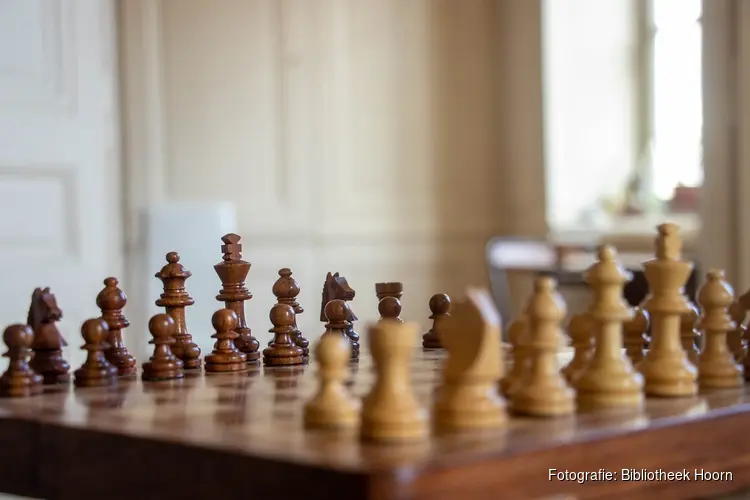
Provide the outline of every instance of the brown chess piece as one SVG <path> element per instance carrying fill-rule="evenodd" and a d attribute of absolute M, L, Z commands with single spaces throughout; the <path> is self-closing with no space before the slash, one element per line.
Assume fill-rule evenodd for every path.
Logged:
<path fill-rule="evenodd" d="M 171 252 L 166 255 L 167 264 L 154 276 L 162 281 L 164 290 L 155 303 L 158 307 L 164 307 L 166 312 L 173 318 L 175 324 L 174 337 L 175 342 L 171 345 L 171 350 L 183 363 L 185 370 L 200 369 L 201 363 L 200 358 L 201 350 L 193 341 L 192 336 L 188 333 L 185 318 L 185 307 L 193 305 L 194 301 L 186 291 L 184 282 L 193 275 L 179 263 L 180 258 L 178 252 Z"/>
<path fill-rule="evenodd" d="M 111 364 L 117 368 L 119 376 L 134 376 L 137 372 L 136 360 L 129 352 L 123 341 L 122 330 L 130 326 L 129 322 L 123 314 L 123 310 L 127 303 L 127 296 L 119 287 L 118 280 L 114 277 L 108 277 L 102 282 L 105 286 L 97 296 L 96 303 L 102 313 L 102 318 L 106 321 L 109 328 L 109 336 L 107 340 L 110 347 L 105 350 L 105 357 Z"/>
<path fill-rule="evenodd" d="M 271 366 L 296 365 L 303 363 L 303 349 L 297 346 L 292 339 L 295 329 L 295 316 L 294 309 L 290 306 L 286 304 L 275 304 L 270 311 L 270 320 L 274 327 L 268 331 L 274 334 L 274 342 L 263 351 L 264 364 Z"/>
<path fill-rule="evenodd" d="M 376 283 L 375 285 L 376 295 L 379 301 L 386 297 L 393 297 L 400 300 L 403 294 L 403 284 L 400 282 L 386 282 L 384 283 Z"/>
<path fill-rule="evenodd" d="M 245 281 L 252 265 L 242 259 L 242 247 L 240 243 L 241 237 L 233 232 L 222 237 L 222 244 L 223 259 L 221 263 L 216 264 L 214 268 L 222 283 L 222 288 L 215 299 L 225 303 L 225 307 L 234 311 L 238 318 L 239 325 L 236 330 L 239 335 L 234 341 L 237 348 L 246 355 L 248 362 L 254 362 L 260 359 L 259 342 L 252 336 L 251 329 L 246 326 L 244 307 L 244 302 L 251 299 L 252 295 L 245 286 Z"/>
<path fill-rule="evenodd" d="M 428 332 L 423 335 L 423 342 L 422 344 L 424 348 L 442 348 L 442 344 L 438 333 L 440 326 L 450 314 L 451 300 L 447 294 L 435 294 L 430 298 L 429 307 L 431 314 L 428 318 L 433 320 L 432 328 Z"/>
<path fill-rule="evenodd" d="M 380 321 L 393 320 L 399 322 L 403 322 L 400 317 L 401 311 L 402 309 L 400 301 L 396 297 L 387 296 L 380 300 L 378 304 L 378 311 L 381 317 Z"/>
<path fill-rule="evenodd" d="M 86 387 L 109 386 L 116 383 L 118 370 L 105 359 L 104 351 L 110 347 L 107 341 L 109 334 L 109 329 L 106 321 L 102 317 L 85 320 L 81 328 L 81 333 L 85 343 L 81 348 L 87 351 L 87 358 L 83 365 L 74 372 L 74 384 L 78 387 Z"/>
<path fill-rule="evenodd" d="M 58 329 L 56 324 L 63 316 L 62 310 L 58 307 L 55 296 L 50 292 L 50 288 L 36 288 L 33 293 L 26 323 L 33 329 L 33 342 L 32 346 L 33 354 L 30 364 L 31 369 L 42 376 L 45 384 L 66 383 L 70 380 L 69 365 L 62 356 L 62 348 L 68 345 Z"/>
<path fill-rule="evenodd" d="M 325 315 L 328 321 L 325 325 L 326 330 L 322 336 L 341 336 L 347 339 L 351 343 L 351 338 L 347 335 L 347 331 L 350 326 L 348 319 L 350 316 L 349 306 L 345 300 L 335 299 L 328 302 L 324 310 Z M 352 348 L 351 359 L 357 359 L 357 355 Z"/>
<path fill-rule="evenodd" d="M 212 325 L 216 332 L 212 337 L 217 339 L 212 353 L 205 357 L 205 368 L 206 372 L 220 373 L 233 372 L 238 372 L 247 370 L 247 356 L 236 348 L 234 341 L 238 336 L 236 330 L 239 324 L 238 318 L 236 314 L 233 310 L 224 308 L 216 311 L 212 316 Z"/>
<path fill-rule="evenodd" d="M 28 397 L 42 393 L 42 377 L 33 371 L 29 365 L 29 359 L 32 353 L 31 347 L 34 339 L 33 330 L 28 325 L 18 324 L 13 324 L 4 329 L 3 340 L 7 347 L 7 351 L 3 356 L 9 358 L 9 366 L 0 378 L 0 397 Z"/>
<path fill-rule="evenodd" d="M 331 300 L 338 299 L 348 302 L 353 300 L 355 296 L 355 291 L 349 286 L 345 277 L 340 276 L 338 272 L 333 274 L 329 272 L 327 274 L 322 293 L 322 299 L 320 315 L 320 320 L 324 322 L 328 321 L 325 311 L 326 306 Z M 352 348 L 352 359 L 358 359 L 359 355 L 359 335 L 354 329 L 354 324 L 358 319 L 353 312 L 349 305 L 346 320 L 348 323 L 345 333 L 351 342 Z"/>
<path fill-rule="evenodd" d="M 149 343 L 154 345 L 154 350 L 153 354 L 148 362 L 143 363 L 142 368 L 142 379 L 151 381 L 179 379 L 184 377 L 184 366 L 182 361 L 174 355 L 170 347 L 175 341 L 174 337 L 176 326 L 172 317 L 168 314 L 155 314 L 150 320 L 148 326 L 150 332 L 153 338 Z"/>
<path fill-rule="evenodd" d="M 309 342 L 303 335 L 298 327 L 296 319 L 297 315 L 303 313 L 304 309 L 299 304 L 296 299 L 300 292 L 300 288 L 298 283 L 292 276 L 292 271 L 286 267 L 278 271 L 280 277 L 273 285 L 272 291 L 278 303 L 287 304 L 293 308 L 295 313 L 295 332 L 293 336 L 294 343 L 303 350 L 305 357 L 309 357 Z M 270 346 L 275 340 L 271 339 L 268 345 Z"/>

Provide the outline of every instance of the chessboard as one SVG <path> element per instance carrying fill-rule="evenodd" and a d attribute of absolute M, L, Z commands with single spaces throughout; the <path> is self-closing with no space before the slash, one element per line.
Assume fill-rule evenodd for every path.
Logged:
<path fill-rule="evenodd" d="M 0 403 L 0 489 L 6 492 L 48 499 L 85 498 L 321 498 L 555 498 L 601 498 L 709 498 L 707 494 L 737 490 L 750 483 L 750 463 L 743 437 L 750 418 L 750 393 L 745 389 L 674 400 L 649 398 L 644 411 L 634 415 L 600 412 L 553 420 L 515 417 L 500 431 L 439 436 L 400 445 L 361 443 L 354 430 L 337 432 L 304 430 L 301 410 L 316 390 L 315 364 L 292 367 L 252 367 L 243 374 L 198 374 L 167 382 L 122 381 L 115 387 L 73 389 L 69 386 L 47 386 L 40 397 L 5 400 Z M 445 360 L 444 350 L 415 350 L 411 378 L 419 402 L 428 408 Z M 574 474 L 618 472 L 624 469 L 673 472 L 689 470 L 691 481 L 612 481 L 591 479 L 578 483 Z M 358 363 L 351 363 L 347 385 L 355 396 L 365 396 L 374 382 L 372 359 L 364 349 Z M 703 469 L 712 480 L 697 480 L 694 471 Z M 568 474 L 568 479 L 550 479 L 551 471 Z"/>
<path fill-rule="evenodd" d="M 353 327 L 357 319 L 348 303 L 355 297 L 344 276 L 329 272 L 324 283 L 320 315 L 327 331 L 310 343 L 296 325 L 298 287 L 289 269 L 282 269 L 272 289 L 278 300 L 270 311 L 273 337 L 267 346 L 251 335 L 241 303 L 251 297 L 243 283 L 250 265 L 242 259 L 238 235 L 224 237 L 224 260 L 215 266 L 223 285 L 217 299 L 225 304 L 211 316 L 216 342 L 211 353 L 202 353 L 185 327 L 184 309 L 193 303 L 184 286 L 189 274 L 174 251 L 167 254 L 167 264 L 156 276 L 166 285 L 156 304 L 166 309 L 149 320 L 154 355 L 137 363 L 124 343 L 126 297 L 113 276 L 95 300 L 103 315 L 85 321 L 80 329 L 88 356 L 80 368 L 70 367 L 60 352 L 65 342 L 54 324 L 62 315 L 49 288 L 34 290 L 27 324 L 12 324 L 2 332 L 9 362 L 0 379 L 0 492 L 46 499 L 129 499 L 133 498 L 382 499 L 709 498 L 750 489 L 750 456 L 743 438 L 750 421 L 750 369 L 745 322 L 750 293 L 736 299 L 721 270 L 709 270 L 694 305 L 682 293 L 692 265 L 682 260 L 675 226 L 660 225 L 655 258 L 643 264 L 652 292 L 635 312 L 625 303 L 621 290 L 629 278 L 612 247 L 603 246 L 585 277 L 593 292 L 592 305 L 565 324 L 566 308 L 553 279 L 539 276 L 522 314 L 508 325 L 509 346 L 501 343 L 501 320 L 487 290 L 470 286 L 460 298 L 436 293 L 429 302 L 433 327 L 423 336 L 416 325 L 400 319 L 402 283 L 376 283 L 380 320 L 366 327 L 362 340 Z"/>

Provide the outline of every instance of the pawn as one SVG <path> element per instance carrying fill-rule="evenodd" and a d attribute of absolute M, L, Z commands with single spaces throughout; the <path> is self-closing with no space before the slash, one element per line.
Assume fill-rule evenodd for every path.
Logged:
<path fill-rule="evenodd" d="M 350 323 L 347 319 L 349 316 L 349 306 L 345 300 L 335 299 L 328 302 L 324 309 L 324 313 L 328 321 L 325 325 L 326 330 L 321 337 L 332 336 L 341 336 L 345 338 L 351 343 L 351 338 L 347 334 Z M 351 358 L 355 359 L 357 354 L 352 346 Z"/>
<path fill-rule="evenodd" d="M 737 364 L 727 345 L 727 332 L 734 330 L 736 325 L 728 313 L 728 309 L 733 302 L 733 291 L 729 284 L 725 282 L 724 272 L 719 270 L 710 270 L 706 276 L 706 281 L 698 291 L 698 300 L 704 313 L 700 319 L 699 328 L 704 332 L 705 346 L 698 363 L 698 383 L 701 388 L 737 388 L 743 385 L 744 371 L 742 366 Z"/>
<path fill-rule="evenodd" d="M 350 341 L 338 336 L 322 337 L 315 349 L 315 356 L 318 363 L 318 378 L 320 383 L 317 394 L 304 406 L 304 424 L 306 428 L 344 428 L 353 427 L 358 423 L 360 406 L 359 402 L 349 395 L 345 386 L 345 380 L 347 376 L 351 347 Z"/>
<path fill-rule="evenodd" d="M 278 271 L 279 278 L 274 284 L 272 288 L 272 292 L 276 298 L 278 303 L 282 303 L 290 305 L 294 309 L 295 315 L 295 332 L 292 338 L 295 344 L 299 347 L 303 349 L 304 357 L 309 357 L 309 341 L 304 337 L 297 324 L 298 315 L 305 311 L 297 301 L 297 297 L 300 292 L 300 286 L 294 277 L 292 277 L 292 271 L 288 268 L 283 268 Z M 268 347 L 272 344 L 274 340 L 273 338 L 269 340 Z"/>
<path fill-rule="evenodd" d="M 85 343 L 81 348 L 87 351 L 87 359 L 81 367 L 74 372 L 74 384 L 78 387 L 110 386 L 116 383 L 118 373 L 117 368 L 107 361 L 104 352 L 111 346 L 107 341 L 109 330 L 107 322 L 101 318 L 94 318 L 85 321 L 80 329 Z"/>
<path fill-rule="evenodd" d="M 569 415 L 575 413 L 575 394 L 560 373 L 557 357 L 561 334 L 560 325 L 566 314 L 565 304 L 556 289 L 557 285 L 556 281 L 549 277 L 541 277 L 535 281 L 534 292 L 527 307 L 527 313 L 529 324 L 529 334 L 530 364 L 528 374 L 521 383 L 519 388 L 511 397 L 511 407 L 514 412 L 531 416 L 550 417 Z"/>
<path fill-rule="evenodd" d="M 427 411 L 418 403 L 412 386 L 410 364 L 417 338 L 417 325 L 390 320 L 380 322 L 369 329 L 368 339 L 376 374 L 375 382 L 370 391 L 363 400 L 361 417 L 360 436 L 365 441 L 398 442 L 418 441 L 427 437 L 429 432 Z"/>
<path fill-rule="evenodd" d="M 648 312 L 639 307 L 635 307 L 633 311 L 633 317 L 623 323 L 623 341 L 627 356 L 629 357 L 633 365 L 637 365 L 645 356 L 644 350 L 647 340 L 647 334 L 649 327 L 649 319 Z"/>
<path fill-rule="evenodd" d="M 436 349 L 442 347 L 439 332 L 440 326 L 450 315 L 451 301 L 449 296 L 445 294 L 435 294 L 430 298 L 429 305 L 431 314 L 428 318 L 433 320 L 432 328 L 428 332 L 423 335 L 423 340 L 422 344 L 424 348 L 432 348 Z"/>
<path fill-rule="evenodd" d="M 502 378 L 500 386 L 501 392 L 506 396 L 510 396 L 519 387 L 529 368 L 528 321 L 524 315 L 510 322 L 507 333 L 509 342 L 512 348 L 511 354 L 513 359 L 511 371 Z"/>
<path fill-rule="evenodd" d="M 690 362 L 696 366 L 698 365 L 699 351 L 696 345 L 696 341 L 701 336 L 695 327 L 699 318 L 699 314 L 698 310 L 694 304 L 689 303 L 689 307 L 680 317 L 680 332 L 681 344 L 687 355 Z"/>
<path fill-rule="evenodd" d="M 292 338 L 296 331 L 295 324 L 296 323 L 294 309 L 290 306 L 286 304 L 275 304 L 272 308 L 269 315 L 273 327 L 268 331 L 274 334 L 274 340 L 272 344 L 263 351 L 263 360 L 265 365 L 272 366 L 277 366 L 296 365 L 303 364 L 303 357 L 304 353 L 303 349 L 297 346 Z"/>
<path fill-rule="evenodd" d="M 236 331 L 239 325 L 239 320 L 237 315 L 233 310 L 224 308 L 216 311 L 212 316 L 212 325 L 216 333 L 212 334 L 212 338 L 217 339 L 212 353 L 204 357 L 205 371 L 214 373 L 239 372 L 247 370 L 247 355 L 239 350 L 235 345 L 234 340 L 240 336 Z"/>
<path fill-rule="evenodd" d="M 742 305 L 735 300 L 729 308 L 729 313 L 733 321 L 736 325 L 734 329 L 727 333 L 727 342 L 730 351 L 738 362 L 744 362 L 747 354 L 746 335 L 746 329 L 743 324 L 746 313 Z"/>
<path fill-rule="evenodd" d="M 399 299 L 389 296 L 387 296 L 380 300 L 378 304 L 378 311 L 380 315 L 380 321 L 387 320 L 394 320 L 398 322 L 402 322 L 400 316 L 402 308 Z"/>
<path fill-rule="evenodd" d="M 184 377 L 184 366 L 182 361 L 173 354 L 170 347 L 175 341 L 176 326 L 172 317 L 165 313 L 153 315 L 149 322 L 148 328 L 153 338 L 149 343 L 154 345 L 154 350 L 153 354 L 148 362 L 143 363 L 142 368 L 142 376 L 143 380 L 155 381 L 176 379 L 180 379 Z"/>
<path fill-rule="evenodd" d="M 623 269 L 618 261 L 615 249 L 607 244 L 599 248 L 597 255 L 598 261 L 586 272 L 586 280 L 594 292 L 594 300 L 588 312 L 595 323 L 595 346 L 593 356 L 576 382 L 578 406 L 584 410 L 604 408 L 640 408 L 644 400 L 644 380 L 642 375 L 635 370 L 630 360 L 623 352 L 622 347 L 623 343 L 622 324 L 632 318 L 633 312 L 623 298 L 623 290 L 626 283 L 632 279 L 632 275 Z"/>
<path fill-rule="evenodd" d="M 31 348 L 34 338 L 33 330 L 28 325 L 18 324 L 13 324 L 4 329 L 3 340 L 7 347 L 7 351 L 3 356 L 9 358 L 9 366 L 0 378 L 0 397 L 28 397 L 42 393 L 42 377 L 33 371 L 29 366 L 29 362 L 32 352 Z"/>
<path fill-rule="evenodd" d="M 574 315 L 571 319 L 568 326 L 568 334 L 571 339 L 572 345 L 574 349 L 574 357 L 562 371 L 563 376 L 574 386 L 576 381 L 583 371 L 589 362 L 594 351 L 594 346 L 593 342 L 594 338 L 594 324 L 589 315 L 585 313 Z"/>

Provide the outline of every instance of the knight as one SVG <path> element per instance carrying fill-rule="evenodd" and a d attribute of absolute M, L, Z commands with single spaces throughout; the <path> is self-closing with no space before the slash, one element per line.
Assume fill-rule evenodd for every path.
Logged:
<path fill-rule="evenodd" d="M 57 304 L 55 297 L 48 288 L 36 288 L 33 293 L 27 319 L 27 323 L 32 329 L 34 333 L 34 339 L 32 345 L 33 355 L 30 365 L 33 371 L 42 376 L 44 384 L 68 383 L 70 379 L 69 371 L 70 367 L 62 355 L 62 349 L 68 345 L 55 324 L 62 319 L 63 313 Z"/>

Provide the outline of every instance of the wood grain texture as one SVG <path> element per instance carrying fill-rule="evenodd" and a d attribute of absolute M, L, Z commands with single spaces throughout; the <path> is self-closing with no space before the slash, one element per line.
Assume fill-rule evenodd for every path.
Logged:
<path fill-rule="evenodd" d="M 422 443 L 396 446 L 359 443 L 356 428 L 339 432 L 307 431 L 302 427 L 302 405 L 316 392 L 315 364 L 296 366 L 272 367 L 250 366 L 246 373 L 186 375 L 186 379 L 160 382 L 121 379 L 116 387 L 80 388 L 46 385 L 44 396 L 0 401 L 0 491 L 50 499 L 165 497 L 205 498 L 362 498 L 417 499 L 546 498 L 552 495 L 568 495 L 573 498 L 702 498 L 750 486 L 750 460 L 743 434 L 750 420 L 750 391 L 743 389 L 709 393 L 686 399 L 648 399 L 642 413 L 588 413 L 555 420 L 512 417 L 505 431 L 460 435 L 433 436 Z M 673 471 L 700 469 L 733 473 L 733 482 L 563 482 L 547 480 L 550 468 L 579 472 L 603 470 L 619 472 L 622 468 Z M 429 405 L 443 364 L 443 351 L 418 351 L 412 371 L 416 395 L 422 404 Z M 371 357 L 364 350 L 359 362 L 351 364 L 350 386 L 356 397 L 364 396 L 373 382 Z"/>

